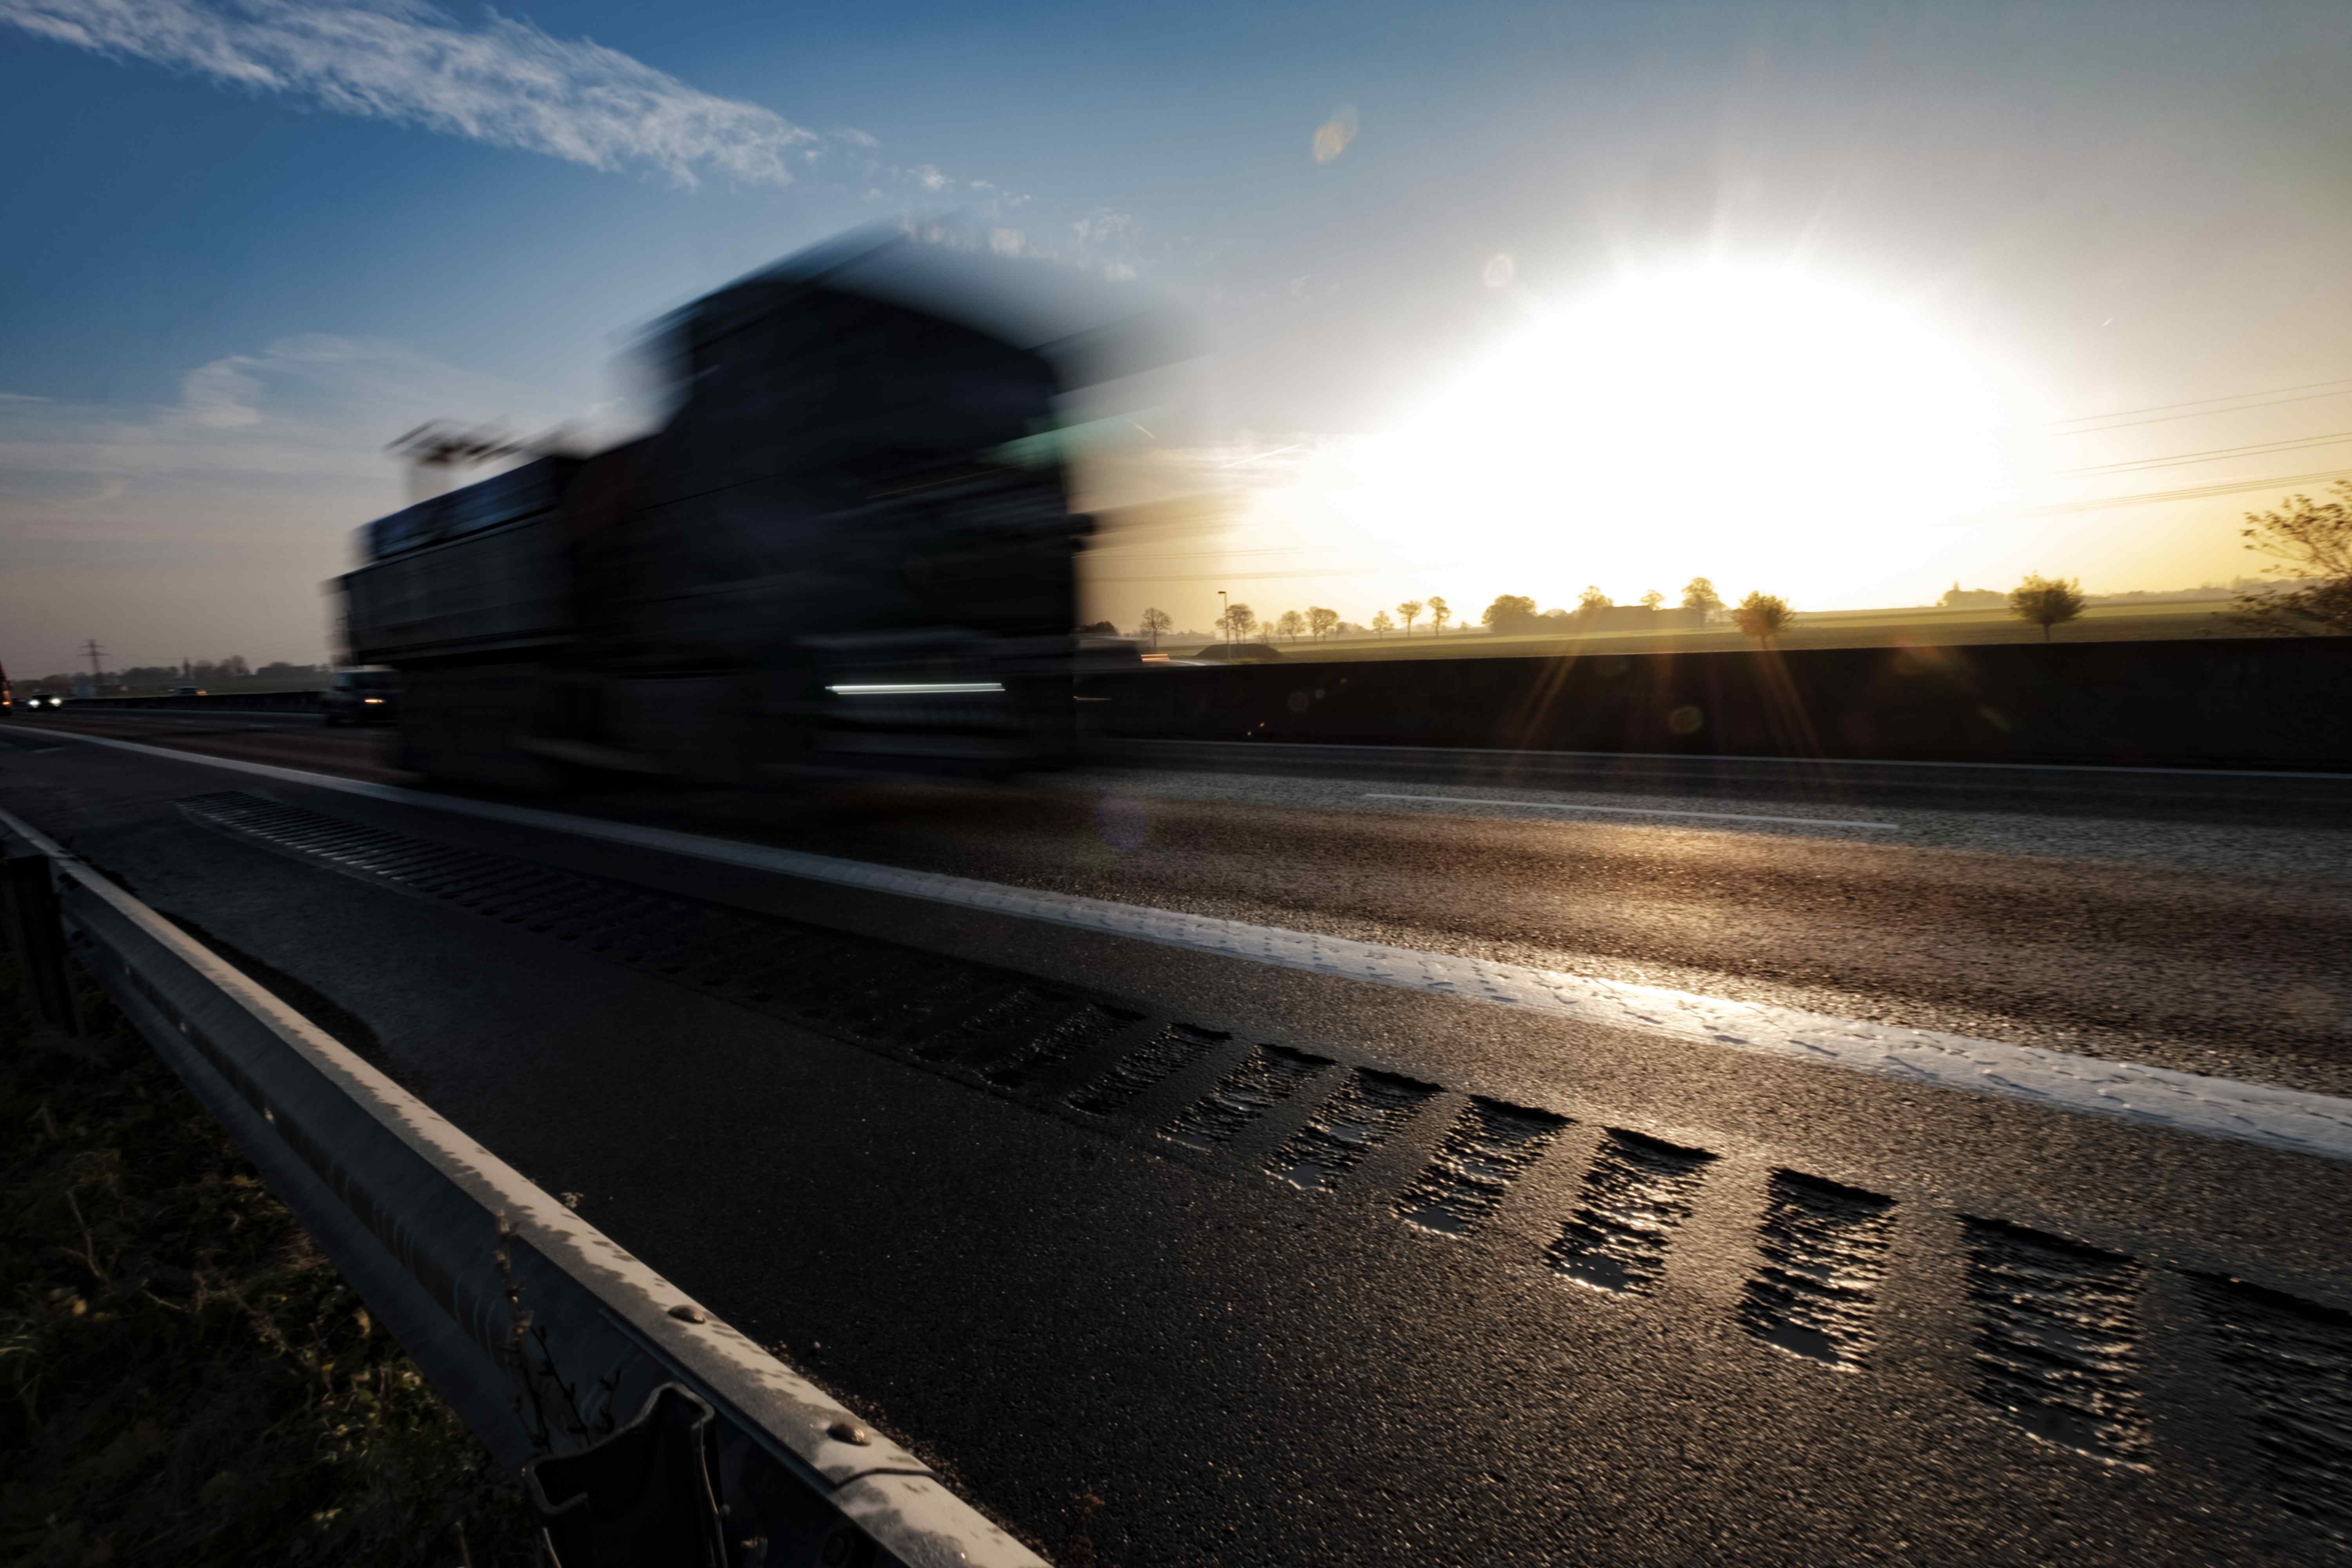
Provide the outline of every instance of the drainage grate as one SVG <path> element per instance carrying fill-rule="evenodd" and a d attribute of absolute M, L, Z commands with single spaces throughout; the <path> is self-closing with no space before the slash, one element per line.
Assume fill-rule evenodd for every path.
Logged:
<path fill-rule="evenodd" d="M 953 1026 L 957 1021 L 1003 986 L 1003 977 L 969 965 L 941 960 L 932 971 L 909 986 L 866 994 L 856 1006 L 845 1007 L 835 1015 L 835 1026 L 858 1040 L 906 1049 Z M 709 978 L 704 984 L 724 984 L 723 979 Z"/>
<path fill-rule="evenodd" d="M 1438 1089 L 1435 1086 L 1394 1074 L 1358 1068 L 1307 1124 L 1284 1143 L 1266 1165 L 1267 1173 L 1304 1191 L 1322 1191 L 1405 1123 Z"/>
<path fill-rule="evenodd" d="M 1660 1275 L 1673 1231 L 1690 1215 L 1692 1199 L 1713 1153 L 1679 1147 L 1633 1133 L 1611 1130 L 1587 1178 L 1580 1205 L 1549 1253 L 1553 1269 L 1590 1287 L 1619 1294 L 1648 1294 Z"/>
<path fill-rule="evenodd" d="M 2003 1411 L 2035 1436 L 2103 1458 L 2127 1461 L 2145 1447 L 2145 1422 L 2134 1377 L 2137 1357 L 2132 1317 L 2138 1269 L 2129 1258 L 1998 1221 L 1965 1217 L 1968 1289 L 1980 1313 L 1975 1362 L 1978 1396 Z"/>
<path fill-rule="evenodd" d="M 181 801 L 189 816 L 344 871 L 545 935 L 600 956 L 717 994 L 761 1012 L 853 1043 L 909 1052 L 920 1061 L 942 1067 L 980 1061 L 992 1082 L 1021 1089 L 1112 1040 L 1143 1015 L 982 965 L 478 851 L 437 846 L 236 791 Z M 1165 1070 L 1153 1059 L 1116 1063 L 1104 1087 Z"/>
<path fill-rule="evenodd" d="M 1101 1079 L 1075 1090 L 1066 1100 L 1073 1108 L 1096 1115 L 1112 1115 L 1121 1110 L 1139 1095 L 1203 1058 L 1208 1052 L 1230 1039 L 1231 1036 L 1175 1022 L 1142 1046 L 1124 1055 Z"/>
<path fill-rule="evenodd" d="M 979 1047 L 1028 1030 L 1041 1030 L 1059 1019 L 1068 1010 L 1069 999 L 1047 988 L 1026 984 L 1017 984 L 996 994 L 983 1005 L 961 1016 L 939 1020 L 940 1026 L 924 1031 L 911 1045 L 915 1055 L 929 1062 L 947 1062 L 976 1051 Z"/>
<path fill-rule="evenodd" d="M 2218 1342 L 2218 1355 L 2250 1404 L 2258 1465 L 2268 1489 L 2284 1508 L 2344 1533 L 2352 1531 L 2352 1315 L 2231 1279 L 2199 1275 L 2193 1287 Z"/>
<path fill-rule="evenodd" d="M 1332 1065 L 1332 1059 L 1278 1046 L 1260 1046 L 1213 1090 L 1181 1112 L 1161 1135 L 1176 1142 L 1204 1150 L 1224 1142 L 1322 1068 Z"/>
<path fill-rule="evenodd" d="M 1024 1036 L 1010 1049 L 984 1067 L 983 1076 L 1006 1088 L 1022 1088 L 1051 1074 L 1113 1039 L 1141 1019 L 1142 1015 L 1094 1003 L 1086 1003 L 1041 1033 Z"/>
<path fill-rule="evenodd" d="M 1893 1227 L 1892 1199 L 1798 1173 L 1782 1170 L 1772 1174 L 1759 1245 L 1765 1265 L 1748 1282 L 1738 1314 L 1747 1331 L 1780 1349 L 1849 1371 L 1862 1364 L 1871 1340 L 1871 1322 Z"/>
<path fill-rule="evenodd" d="M 1569 1119 L 1553 1113 L 1475 1097 L 1447 1135 L 1430 1165 L 1401 1196 L 1394 1208 L 1399 1216 L 1419 1227 L 1449 1237 L 1465 1237 L 1498 1207 L 1511 1184 L 1539 1158 Z"/>

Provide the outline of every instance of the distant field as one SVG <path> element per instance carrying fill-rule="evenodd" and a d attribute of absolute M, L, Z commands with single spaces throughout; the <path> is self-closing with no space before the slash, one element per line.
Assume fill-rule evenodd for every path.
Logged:
<path fill-rule="evenodd" d="M 1398 636 L 1276 643 L 1286 659 L 1329 661 L 1430 658 L 1528 657 L 1571 654 L 1717 652 L 1752 647 L 1752 641 L 1727 626 L 1697 631 L 1607 632 L 1579 636 L 1496 637 L 1480 628 L 1454 630 L 1434 637 L 1423 628 L 1409 639 Z M 1777 643 L 1787 649 L 1929 645 L 1943 646 L 2041 641 L 2042 629 L 2000 611 L 1925 609 L 1801 614 Z M 2227 621 L 2226 607 L 2209 602 L 2172 605 L 2094 606 L 2078 620 L 2054 629 L 2053 641 L 2140 641 L 2249 634 Z M 1180 658 L 1196 650 L 1199 643 L 1171 640 L 1163 648 Z"/>

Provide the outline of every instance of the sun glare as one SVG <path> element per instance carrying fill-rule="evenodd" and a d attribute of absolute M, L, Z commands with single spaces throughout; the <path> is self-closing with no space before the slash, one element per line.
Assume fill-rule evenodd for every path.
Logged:
<path fill-rule="evenodd" d="M 1434 519 L 1460 549 L 1495 552 L 1567 593 L 1591 580 L 1627 595 L 1700 572 L 1743 582 L 1764 571 L 1818 604 L 1832 582 L 1856 590 L 1906 552 L 1901 535 L 1992 504 L 2000 479 L 1997 403 L 1979 367 L 1912 311 L 1801 272 L 1706 267 L 1632 279 L 1539 318 L 1523 335 L 1466 371 L 1372 454 L 1348 510 L 1373 533 L 1426 534 Z"/>

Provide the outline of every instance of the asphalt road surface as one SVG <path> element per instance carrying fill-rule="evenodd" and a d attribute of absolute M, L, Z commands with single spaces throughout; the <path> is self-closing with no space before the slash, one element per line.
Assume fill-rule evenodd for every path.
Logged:
<path fill-rule="evenodd" d="M 206 939 L 662 1270 L 916 1447 L 978 1502 L 1062 1563 L 2335 1560 L 2352 1557 L 2352 1169 L 2340 1158 L 2036 1102 L 2029 1085 L 1926 1081 L 1255 954 L 1197 935 L 1273 927 L 1306 943 L 1798 1009 L 1885 1032 L 1922 1029 L 2277 1090 L 2305 1116 L 2350 1113 L 2352 837 L 2340 782 L 1563 760 L 1513 765 L 1171 749 L 1011 789 L 870 785 L 756 803 L 638 792 L 565 804 L 591 821 L 521 823 L 68 739 L 68 731 L 398 784 L 381 736 L 263 721 L 113 716 L 16 723 L 0 735 L 0 799 Z M 887 891 L 594 830 L 617 820 L 993 884 L 986 901 Z M 1072 898 L 1194 916 L 1184 941 L 1071 924 Z"/>

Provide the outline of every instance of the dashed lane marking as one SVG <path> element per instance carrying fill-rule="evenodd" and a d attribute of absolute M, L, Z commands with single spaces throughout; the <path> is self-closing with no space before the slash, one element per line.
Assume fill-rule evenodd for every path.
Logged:
<path fill-rule="evenodd" d="M 1465 797 L 1416 794 L 1362 792 L 1360 799 L 1630 816 L 1825 827 L 1900 831 L 1901 824 L 1746 813 L 1727 813 L 1662 808 Z"/>
<path fill-rule="evenodd" d="M 269 764 L 79 734 L 75 741 L 299 785 L 610 842 L 840 886 L 932 901 L 1470 1002 L 1519 1008 L 1633 1033 L 1688 1041 L 2171 1130 L 2352 1162 L 2352 1099 L 1702 994 L 956 877 L 523 806 L 474 800 Z"/>

